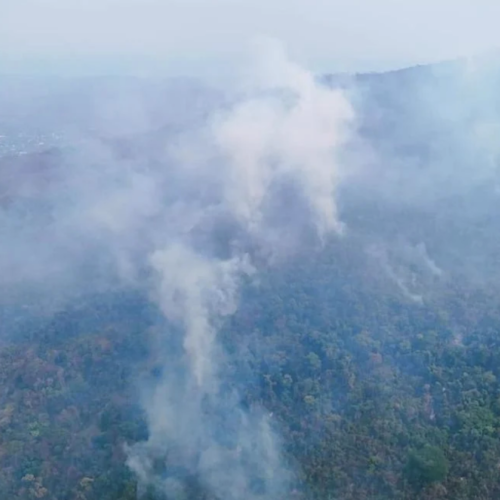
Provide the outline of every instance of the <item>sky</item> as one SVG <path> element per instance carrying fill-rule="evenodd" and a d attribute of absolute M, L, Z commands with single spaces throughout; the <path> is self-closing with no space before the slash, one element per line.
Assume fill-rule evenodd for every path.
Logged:
<path fill-rule="evenodd" d="M 73 72 L 107 73 L 134 72 L 162 72 L 178 74 L 195 74 L 224 73 L 244 53 L 249 42 L 254 36 L 263 35 L 281 39 L 295 59 L 317 71 L 355 71 L 378 70 L 452 58 L 498 48 L 500 44 L 500 31 L 497 27 L 500 16 L 500 2 L 496 0 L 0 0 L 0 71 Z"/>

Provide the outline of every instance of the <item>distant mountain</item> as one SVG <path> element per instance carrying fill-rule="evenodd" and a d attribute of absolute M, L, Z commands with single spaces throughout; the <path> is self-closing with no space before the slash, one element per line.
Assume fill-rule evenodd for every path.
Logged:
<path fill-rule="evenodd" d="M 2 113 L 0 120 L 0 134 L 11 135 L 18 133 L 56 133 L 73 134 L 94 133 L 109 135 L 116 135 L 140 133 L 171 124 L 186 123 L 202 115 L 207 105 L 212 105 L 218 98 L 218 93 L 194 80 L 180 79 L 157 80 L 132 77 L 42 78 L 38 77 L 28 78 L 0 76 L 0 106 Z"/>
<path fill-rule="evenodd" d="M 457 245 L 469 245 L 472 233 L 483 242 L 476 248 L 491 254 L 497 243 L 496 232 L 484 229 L 479 233 L 478 226 L 493 229 L 490 215 L 498 206 L 500 151 L 500 58 L 494 55 L 488 57 L 453 61 L 383 73 L 324 76 L 325 84 L 344 88 L 356 111 L 356 134 L 342 155 L 348 180 L 339 187 L 340 211 L 353 232 L 359 227 L 364 233 L 375 227 L 379 235 L 384 227 L 395 236 L 405 233 L 416 245 L 421 238 L 434 236 L 427 246 L 449 248 L 443 234 Z M 199 128 L 210 111 L 227 102 L 227 96 L 198 82 L 189 80 L 154 80 L 131 78 L 50 79 L 43 82 L 0 78 L 0 108 L 8 110 L 0 118 L 0 135 L 3 121 L 24 131 L 33 125 L 44 132 L 60 129 L 67 137 L 64 147 L 18 157 L 12 154 L 0 160 L 0 191 L 4 205 L 15 193 L 32 196 L 36 189 L 46 189 L 49 181 L 54 182 L 61 177 L 55 172 L 77 157 L 84 162 L 81 152 L 88 148 L 105 151 L 111 161 L 139 162 L 143 168 L 165 165 L 170 161 L 165 148 L 187 131 Z M 447 250 L 441 261 L 454 262 Z M 362 230 L 358 216 L 359 212 L 365 213 Z M 422 224 L 430 224 L 431 216 L 433 226 L 423 230 Z M 497 266 L 489 256 L 485 262 Z M 465 262 L 454 264 L 465 269 Z"/>

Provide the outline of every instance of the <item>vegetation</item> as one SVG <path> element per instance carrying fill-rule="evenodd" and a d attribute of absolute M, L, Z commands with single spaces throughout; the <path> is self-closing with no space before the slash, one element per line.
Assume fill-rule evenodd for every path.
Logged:
<path fill-rule="evenodd" d="M 500 371 L 500 317 L 494 291 L 450 286 L 444 296 L 424 305 L 359 286 L 358 279 L 366 270 L 344 264 L 341 252 L 329 250 L 320 258 L 297 260 L 265 276 L 257 287 L 246 287 L 239 312 L 226 323 L 219 337 L 229 353 L 228 373 L 247 404 L 257 403 L 268 409 L 283 437 L 286 459 L 296 465 L 296 497 L 358 499 L 492 499 L 500 496 Z M 153 369 L 148 351 L 149 338 L 158 323 L 155 313 L 138 296 L 102 296 L 60 314 L 0 351 L 0 382 L 2 389 L 0 413 L 0 491 L 2 498 L 33 499 L 126 500 L 136 498 L 136 483 L 125 463 L 124 444 L 146 439 L 147 429 L 139 406 L 135 382 Z M 207 498 L 193 480 L 193 498 Z"/>
<path fill-rule="evenodd" d="M 244 286 L 238 311 L 221 325 L 218 337 L 228 357 L 221 369 L 245 408 L 262 407 L 282 437 L 284 461 L 294 470 L 291 496 L 292 500 L 495 500 L 500 498 L 500 269 L 498 227 L 495 215 L 500 207 L 497 182 L 498 149 L 494 140 L 498 113 L 495 78 L 462 78 L 454 64 L 357 77 L 356 103 L 360 142 L 342 153 L 356 164 L 365 153 L 373 170 L 365 181 L 339 185 L 338 200 L 339 215 L 349 231 L 319 253 L 306 254 L 307 242 L 300 244 L 303 253 L 259 273 L 259 283 Z M 69 250 L 82 246 L 84 269 L 81 289 L 68 280 L 69 305 L 48 319 L 42 315 L 44 302 L 28 312 L 23 297 L 11 291 L 7 279 L 0 289 L 7 296 L 0 309 L 0 498 L 10 500 L 166 500 L 158 490 L 143 491 L 126 463 L 126 446 L 148 439 L 148 430 L 138 392 L 179 361 L 179 336 L 140 293 L 113 293 L 75 298 L 105 281 L 106 258 L 93 273 L 95 249 L 88 250 L 76 237 Z M 56 183 L 60 151 L 0 159 L 0 208 L 23 222 L 44 220 L 33 241 L 51 238 L 43 230 L 48 219 L 45 194 L 38 200 L 34 193 L 67 190 Z M 112 148 L 117 159 L 143 166 L 164 165 L 166 140 L 177 126 L 160 126 L 155 133 L 101 142 Z M 174 451 L 168 449 L 152 468 L 187 481 L 186 500 L 216 500 L 193 470 L 187 470 Z M 157 367 L 154 347 L 160 331 L 170 366 Z M 91 111 L 90 100 L 63 91 L 65 102 L 83 103 Z M 70 217 L 53 234 L 65 233 L 64 244 L 71 242 Z M 197 123 L 205 112 L 204 104 L 185 123 Z M 227 427 L 221 425 L 227 447 L 235 446 Z M 67 117 L 76 116 L 64 106 L 50 105 Z M 41 262 L 52 265 L 56 251 Z M 33 120 L 22 118 L 22 131 Z M 213 237 L 225 239 L 226 228 Z M 156 94 L 153 110 L 163 98 Z M 65 129 L 59 115 L 53 120 Z M 253 486 L 258 499 L 260 483 Z M 82 150 L 82 165 L 89 160 Z"/>

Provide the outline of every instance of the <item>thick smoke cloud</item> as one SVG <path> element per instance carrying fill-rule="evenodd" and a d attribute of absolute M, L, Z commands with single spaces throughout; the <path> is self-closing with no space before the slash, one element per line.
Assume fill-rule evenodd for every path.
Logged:
<path fill-rule="evenodd" d="M 168 230 L 168 241 L 154 249 L 149 258 L 156 286 L 155 297 L 166 317 L 183 335 L 182 351 L 176 367 L 171 355 L 166 356 L 162 379 L 145 400 L 150 432 L 148 441 L 129 449 L 129 464 L 143 481 L 169 493 L 182 485 L 165 471 L 162 476 L 154 473 L 152 462 L 174 448 L 179 453 L 186 470 L 196 475 L 201 483 L 220 498 L 278 498 L 286 495 L 288 472 L 281 463 L 279 449 L 268 417 L 258 408 L 245 410 L 234 390 L 228 390 L 223 374 L 224 354 L 217 343 L 217 329 L 223 317 L 236 311 L 241 280 L 259 272 L 259 263 L 272 262 L 283 254 L 283 240 L 295 232 L 294 244 L 298 244 L 300 237 L 316 234 L 319 242 L 341 229 L 335 201 L 335 192 L 340 171 L 337 156 L 346 139 L 353 116 L 352 109 L 342 93 L 319 86 L 311 74 L 289 61 L 280 46 L 267 42 L 251 74 L 257 77 L 244 89 L 246 95 L 216 114 L 199 136 L 206 156 L 199 158 L 177 154 L 182 176 L 187 174 L 191 182 L 192 195 L 176 201 L 167 209 L 166 218 L 185 217 L 190 222 Z M 183 137 L 182 150 L 200 148 L 196 137 Z M 212 186 L 206 197 L 198 195 L 204 181 Z M 211 244 L 214 239 L 218 240 L 219 251 L 211 251 Z"/>
<path fill-rule="evenodd" d="M 317 86 L 311 75 L 286 60 L 278 47 L 261 44 L 236 93 L 215 92 L 192 82 L 176 81 L 165 94 L 163 82 L 109 79 L 41 84 L 34 89 L 27 80 L 1 83 L 2 109 L 10 112 L 0 118 L 2 132 L 18 128 L 50 129 L 57 124 L 71 132 L 74 149 L 40 157 L 26 170 L 21 156 L 9 170 L 0 165 L 0 276 L 0 299 L 4 301 L 38 303 L 39 298 L 57 303 L 89 290 L 142 283 L 149 288 L 151 249 L 161 250 L 174 239 L 208 258 L 232 258 L 247 253 L 249 263 L 274 262 L 346 225 L 348 237 L 360 237 L 359 248 L 386 247 L 385 254 L 394 256 L 400 238 L 407 247 L 425 243 L 428 255 L 443 270 L 442 279 L 454 272 L 482 281 L 496 279 L 499 270 L 493 255 L 498 245 L 490 220 L 498 204 L 498 99 L 495 92 L 499 81 L 498 58 L 491 56 L 377 75 L 360 75 L 339 79 L 355 110 L 360 131 L 353 136 L 345 125 L 354 112 L 337 91 Z M 348 147 L 334 148 L 348 137 Z M 389 257 L 390 268 L 401 267 Z M 14 93 L 13 107 L 6 106 Z M 344 116 L 338 123 L 330 117 Z M 379 270 L 387 266 L 376 260 Z"/>

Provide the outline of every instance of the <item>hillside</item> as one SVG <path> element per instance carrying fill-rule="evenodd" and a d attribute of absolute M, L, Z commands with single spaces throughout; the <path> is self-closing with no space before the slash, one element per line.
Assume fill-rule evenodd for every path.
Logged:
<path fill-rule="evenodd" d="M 171 167 L 179 158 L 198 159 L 183 142 L 188 134 L 204 137 L 200 130 L 211 109 L 229 102 L 218 93 L 194 86 L 181 102 L 178 92 L 156 109 L 163 87 L 123 85 L 121 97 L 109 105 L 133 101 L 142 123 L 112 112 L 105 128 L 97 117 L 105 87 L 85 85 L 84 115 L 72 114 L 72 139 L 52 149 L 5 155 L 0 160 L 0 256 L 0 497 L 11 499 L 44 498 L 48 500 L 217 499 L 214 482 L 222 482 L 213 451 L 228 453 L 229 475 L 247 467 L 244 490 L 252 499 L 321 499 L 493 500 L 500 496 L 500 349 L 498 179 L 500 105 L 495 90 L 500 77 L 498 61 L 486 60 L 469 73 L 461 61 L 388 73 L 327 79 L 328 85 L 342 85 L 356 110 L 355 132 L 341 151 L 342 164 L 349 166 L 337 188 L 338 213 L 346 231 L 330 235 L 318 246 L 294 186 L 280 183 L 263 243 L 241 229 L 227 214 L 203 208 L 220 194 L 216 168 L 195 183 Z M 257 270 L 242 277 L 237 306 L 233 309 L 221 284 L 209 298 L 223 311 L 217 320 L 220 386 L 199 399 L 191 387 L 179 325 L 156 304 L 150 284 L 157 279 L 143 263 L 151 245 L 168 243 L 178 227 L 193 249 L 202 248 L 204 258 L 224 263 L 242 246 Z M 253 420 L 267 422 L 280 447 L 279 469 L 266 470 L 265 464 L 274 462 L 252 440 Z M 168 434 L 169 419 L 156 423 L 151 401 L 159 406 L 173 394 L 177 395 L 169 415 L 183 439 Z M 56 90 L 41 113 L 42 132 L 50 135 L 59 117 L 51 116 L 60 90 Z M 6 136 L 29 117 L 29 106 L 16 115 L 0 132 Z M 287 491 L 270 489 L 272 474 L 287 476 Z M 176 313 L 188 288 L 173 294 L 163 285 Z M 263 470 L 244 454 L 254 449 L 257 457 L 265 456 Z M 182 199 L 189 194 L 202 208 L 203 217 Z M 176 102 L 175 120 L 163 118 L 169 102 Z M 193 266 L 178 260 L 178 269 L 189 277 Z M 142 470 L 130 462 L 146 453 Z M 279 258 L 266 257 L 271 242 Z M 293 226 L 282 221 L 284 214 L 298 222 Z M 117 118 L 122 128 L 106 127 Z M 170 202 L 175 210 L 161 211 Z"/>

